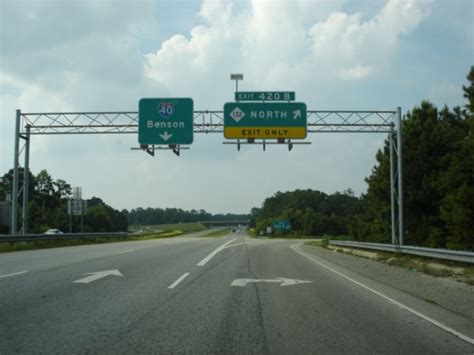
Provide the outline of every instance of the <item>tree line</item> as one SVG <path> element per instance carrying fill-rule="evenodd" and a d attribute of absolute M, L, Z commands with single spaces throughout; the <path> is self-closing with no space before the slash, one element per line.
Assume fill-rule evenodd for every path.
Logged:
<path fill-rule="evenodd" d="M 178 208 L 142 208 L 140 207 L 129 211 L 125 210 L 121 211 L 127 215 L 127 220 L 130 225 L 149 225 L 175 223 L 191 223 L 209 221 L 225 221 L 248 220 L 250 215 L 246 214 L 212 214 L 202 209 L 198 210 L 193 209 L 191 210 L 185 210 Z"/>
<path fill-rule="evenodd" d="M 67 204 L 72 195 L 72 186 L 65 181 L 61 179 L 54 180 L 46 170 L 42 170 L 36 175 L 29 173 L 29 233 L 42 233 L 49 229 L 56 228 L 64 232 L 69 232 L 70 224 L 70 219 L 67 209 Z M 97 197 L 93 197 L 87 200 L 87 212 L 83 218 L 83 232 L 103 232 L 126 231 L 128 226 L 126 218 L 121 212 L 113 208 Z M 0 184 L 0 200 L 6 200 L 8 194 L 11 199 L 13 175 L 12 169 L 2 177 Z M 73 232 L 79 232 L 79 216 L 73 216 Z M 8 225 L 0 225 L 0 233 L 8 233 Z M 23 181 L 24 170 L 20 167 L 19 172 L 20 181 Z M 23 208 L 21 198 L 19 201 L 19 212 Z M 19 215 L 19 221 L 21 221 L 21 212 Z"/>
<path fill-rule="evenodd" d="M 249 214 L 212 214 L 202 209 L 198 210 L 193 209 L 189 211 L 178 208 L 143 208 L 116 210 L 97 197 L 93 197 L 87 200 L 87 211 L 83 218 L 83 232 L 104 232 L 127 231 L 129 225 L 146 225 L 211 221 L 224 221 L 249 220 Z M 29 204 L 29 233 L 42 233 L 49 229 L 56 228 L 68 233 L 70 226 L 70 218 L 67 211 L 68 200 L 72 197 L 72 186 L 63 179 L 54 179 L 46 170 L 42 170 L 36 175 L 29 173 L 29 189 L 30 193 Z M 0 183 L 0 201 L 5 200 L 12 192 L 13 171 L 12 169 L 2 177 Z M 73 216 L 73 232 L 78 232 L 80 220 L 78 216 Z M 0 233 L 9 234 L 8 225 L 0 225 Z M 23 181 L 24 170 L 19 168 L 19 180 Z M 22 211 L 22 199 L 19 199 L 19 211 Z M 21 213 L 19 213 L 19 221 L 21 221 Z"/>
<path fill-rule="evenodd" d="M 431 102 L 424 101 L 408 113 L 402 123 L 403 149 L 403 168 L 405 212 L 405 244 L 456 249 L 474 250 L 474 66 L 467 76 L 469 86 L 463 86 L 464 96 L 467 100 L 466 106 L 450 109 L 446 106 L 441 109 L 436 108 Z M 389 152 L 389 144 L 387 140 L 383 149 L 378 151 L 376 157 L 377 163 L 367 180 L 368 190 L 364 197 L 366 208 L 349 230 L 353 239 L 387 243 L 390 239 Z"/>
<path fill-rule="evenodd" d="M 422 101 L 421 105 L 413 108 L 402 121 L 403 153 L 404 211 L 405 226 L 404 233 L 404 244 L 455 249 L 474 250 L 474 66 L 467 76 L 469 86 L 463 86 L 464 96 L 467 101 L 464 107 L 455 107 L 451 110 L 446 106 L 440 110 L 428 101 Z M 389 143 L 387 138 L 383 148 L 376 153 L 376 163 L 370 176 L 366 178 L 369 190 L 360 197 L 356 197 L 349 191 L 328 195 L 320 191 L 304 190 L 283 193 L 279 192 L 265 200 L 261 208 L 255 208 L 251 210 L 252 222 L 258 232 L 265 230 L 273 220 L 282 219 L 289 220 L 294 231 L 299 234 L 319 236 L 326 235 L 346 235 L 352 240 L 376 242 L 391 242 L 390 164 Z"/>
<path fill-rule="evenodd" d="M 364 209 L 364 203 L 363 199 L 356 197 L 351 189 L 329 195 L 323 192 L 315 190 L 308 189 L 306 190 L 297 190 L 289 192 L 277 192 L 271 197 L 265 199 L 261 208 L 253 208 L 251 211 L 251 226 L 255 227 L 258 234 L 262 233 L 266 233 L 267 227 L 271 226 L 273 221 L 278 220 L 284 220 L 290 222 L 292 233 L 309 236 L 317 236 L 330 235 L 334 236 L 343 235 L 347 235 L 349 226 L 355 215 L 362 213 Z M 279 231 L 272 231 L 273 235 L 278 235 Z"/>

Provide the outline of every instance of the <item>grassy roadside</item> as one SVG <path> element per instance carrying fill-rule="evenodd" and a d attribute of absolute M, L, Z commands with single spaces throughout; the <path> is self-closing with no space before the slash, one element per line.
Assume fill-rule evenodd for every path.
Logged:
<path fill-rule="evenodd" d="M 231 229 L 227 228 L 224 229 L 214 230 L 208 233 L 201 236 L 202 237 L 221 237 L 227 235 L 229 232 L 230 234 Z"/>
<path fill-rule="evenodd" d="M 247 232 L 250 237 L 254 238 L 258 237 L 256 235 L 256 232 L 254 228 L 247 228 Z"/>
<path fill-rule="evenodd" d="M 0 253 L 5 253 L 26 250 L 44 249 L 61 247 L 85 245 L 90 244 L 98 244 L 120 242 L 139 241 L 153 239 L 173 237 L 197 231 L 201 231 L 207 229 L 206 227 L 200 224 L 170 224 L 166 225 L 152 226 L 147 231 L 129 235 L 128 238 L 107 238 L 99 237 L 92 239 L 59 240 L 47 241 L 43 241 L 7 243 L 0 243 Z M 179 229 L 173 227 L 181 227 L 184 226 L 186 227 Z"/>
<path fill-rule="evenodd" d="M 347 247 L 331 246 L 328 239 L 324 239 L 319 241 L 309 241 L 304 244 L 314 247 L 318 247 L 337 252 L 370 259 L 390 265 L 407 269 L 414 272 L 420 272 L 437 277 L 452 277 L 457 281 L 466 283 L 470 285 L 474 285 L 474 266 L 456 262 L 433 259 L 398 253 L 394 253 L 360 249 Z"/>

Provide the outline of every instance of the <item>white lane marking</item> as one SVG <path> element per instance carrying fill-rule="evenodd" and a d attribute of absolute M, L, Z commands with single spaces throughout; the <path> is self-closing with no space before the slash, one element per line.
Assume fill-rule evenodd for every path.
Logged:
<path fill-rule="evenodd" d="M 9 274 L 4 275 L 0 275 L 0 278 L 5 278 L 13 276 L 22 274 L 27 273 L 29 272 L 27 271 L 19 271 L 21 272 L 17 272 Z"/>
<path fill-rule="evenodd" d="M 246 243 L 244 242 L 240 243 L 239 243 L 226 246 L 224 249 L 236 246 L 244 245 Z"/>
<path fill-rule="evenodd" d="M 86 273 L 83 275 L 91 275 L 84 278 L 74 281 L 74 283 L 82 283 L 87 284 L 91 282 L 95 281 L 108 276 L 110 275 L 123 277 L 122 273 L 117 269 L 113 270 L 101 271 L 98 272 Z"/>
<path fill-rule="evenodd" d="M 220 246 L 213 251 L 207 256 L 198 263 L 197 266 L 203 266 L 210 260 L 218 253 L 224 249 L 224 248 L 238 238 L 233 238 L 233 239 Z"/>
<path fill-rule="evenodd" d="M 191 273 L 188 272 L 186 273 L 185 273 L 175 281 L 169 286 L 168 285 L 168 289 L 173 289 L 182 281 Z"/>
<path fill-rule="evenodd" d="M 361 287 L 374 294 L 405 310 L 419 317 L 441 329 L 473 345 L 474 345 L 474 339 L 471 338 L 447 326 L 442 323 L 423 314 L 393 299 L 375 290 L 370 287 L 365 285 L 338 271 L 324 264 L 312 257 L 303 252 L 298 248 L 302 243 L 291 245 L 291 247 L 294 251 L 330 271 Z"/>
<path fill-rule="evenodd" d="M 278 277 L 275 279 L 235 279 L 231 284 L 231 286 L 241 287 L 245 287 L 248 283 L 281 283 L 280 287 L 307 283 L 311 283 L 314 281 L 303 280 L 284 278 Z"/>
<path fill-rule="evenodd" d="M 119 254 L 123 254 L 135 251 L 135 249 L 128 249 L 130 250 L 126 250 L 116 253 Z"/>

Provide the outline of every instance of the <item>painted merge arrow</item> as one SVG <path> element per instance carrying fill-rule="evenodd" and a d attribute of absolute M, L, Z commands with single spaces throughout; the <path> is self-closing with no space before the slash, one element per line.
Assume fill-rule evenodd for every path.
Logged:
<path fill-rule="evenodd" d="M 165 130 L 164 134 L 159 134 L 159 135 L 164 141 L 168 141 L 173 135 L 174 134 L 168 134 L 167 130 L 166 132 Z"/>
<path fill-rule="evenodd" d="M 247 284 L 252 283 L 281 283 L 280 287 L 308 283 L 312 283 L 313 281 L 302 280 L 277 277 L 276 279 L 235 279 L 231 284 L 231 286 L 241 287 L 245 287 Z"/>
<path fill-rule="evenodd" d="M 122 273 L 117 269 L 114 270 L 102 271 L 82 274 L 85 275 L 91 275 L 75 281 L 73 282 L 75 283 L 84 283 L 86 284 L 100 279 L 106 277 L 110 275 L 123 277 Z"/>
<path fill-rule="evenodd" d="M 302 115 L 301 110 L 297 110 L 293 111 L 293 119 L 301 118 Z"/>

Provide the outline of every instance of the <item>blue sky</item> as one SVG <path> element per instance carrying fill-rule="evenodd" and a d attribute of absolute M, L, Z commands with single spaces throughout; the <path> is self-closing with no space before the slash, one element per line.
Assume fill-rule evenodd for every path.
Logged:
<path fill-rule="evenodd" d="M 275 1 L 113 1 L 26 1 L 0 0 L 0 61 L 0 170 L 2 174 L 12 167 L 14 114 L 17 107 L 24 112 L 137 110 L 140 97 L 193 97 L 195 109 L 221 110 L 225 102 L 232 101 L 234 85 L 228 78 L 231 72 L 244 72 L 241 90 L 290 90 L 312 110 L 335 109 L 353 110 L 368 109 L 391 110 L 400 105 L 404 113 L 425 98 L 440 106 L 464 105 L 462 90 L 470 66 L 474 64 L 474 1 L 466 0 Z M 358 194 L 366 191 L 365 177 L 369 175 L 375 162 L 375 152 L 383 146 L 384 135 L 310 134 L 312 145 L 296 147 L 291 153 L 281 147 L 271 147 L 265 153 L 259 147 L 245 147 L 238 153 L 234 147 L 222 145 L 223 136 L 196 135 L 191 149 L 178 158 L 166 151 L 153 158 L 129 148 L 137 145 L 137 136 L 35 136 L 32 141 L 31 167 L 34 174 L 45 167 L 55 178 L 65 179 L 74 186 L 83 186 L 84 197 L 99 196 L 116 208 L 157 207 L 203 208 L 212 212 L 246 212 L 277 191 L 310 188 L 330 193 L 351 187 Z"/>

